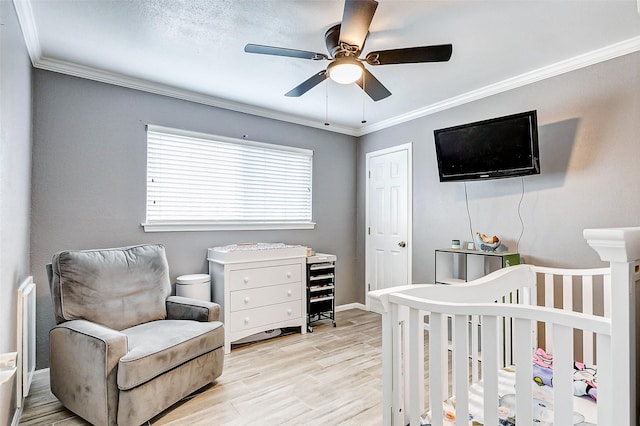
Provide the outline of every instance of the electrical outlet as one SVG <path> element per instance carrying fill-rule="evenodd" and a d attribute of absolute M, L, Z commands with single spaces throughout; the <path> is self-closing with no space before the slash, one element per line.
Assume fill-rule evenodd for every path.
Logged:
<path fill-rule="evenodd" d="M 10 352 L 6 353 L 0 354 L 0 370 L 7 369 L 12 369 L 16 367 L 17 352 Z"/>

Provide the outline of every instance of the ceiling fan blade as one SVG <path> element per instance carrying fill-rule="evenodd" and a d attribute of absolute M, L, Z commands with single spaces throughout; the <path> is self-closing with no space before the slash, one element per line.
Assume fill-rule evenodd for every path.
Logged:
<path fill-rule="evenodd" d="M 370 25 L 377 7 L 378 2 L 374 0 L 346 0 L 344 9 L 339 38 L 340 42 L 348 44 L 352 46 L 357 46 L 359 51 L 363 48 L 365 40 L 368 34 Z"/>
<path fill-rule="evenodd" d="M 247 44 L 244 49 L 244 52 L 251 53 L 298 58 L 302 59 L 321 60 L 328 59 L 327 55 L 321 53 L 285 48 L 252 44 Z"/>
<path fill-rule="evenodd" d="M 322 70 L 299 85 L 284 95 L 290 97 L 298 97 L 304 94 L 311 89 L 320 83 L 324 81 L 327 77 L 327 70 Z"/>
<path fill-rule="evenodd" d="M 420 47 L 406 48 L 378 51 L 368 53 L 366 57 L 366 62 L 371 65 L 405 64 L 410 63 L 439 62 L 448 61 L 452 54 L 452 44 L 444 44 L 442 45 L 424 46 Z"/>
<path fill-rule="evenodd" d="M 356 83 L 370 96 L 372 100 L 377 101 L 381 100 L 391 95 L 391 92 L 374 76 L 369 71 L 365 69 L 363 74 L 364 80 L 364 86 L 363 83 L 363 78 L 360 78 Z"/>

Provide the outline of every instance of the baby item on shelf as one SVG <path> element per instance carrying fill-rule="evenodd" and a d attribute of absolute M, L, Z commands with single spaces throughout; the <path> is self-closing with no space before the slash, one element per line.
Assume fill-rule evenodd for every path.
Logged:
<path fill-rule="evenodd" d="M 501 243 L 499 237 L 495 235 L 491 236 L 488 236 L 483 233 L 476 232 L 474 236 L 476 249 L 483 251 L 492 252 L 496 250 Z"/>

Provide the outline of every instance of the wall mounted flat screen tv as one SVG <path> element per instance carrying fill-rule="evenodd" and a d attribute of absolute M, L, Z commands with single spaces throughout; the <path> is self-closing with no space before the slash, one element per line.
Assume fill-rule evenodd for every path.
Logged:
<path fill-rule="evenodd" d="M 539 155 L 536 111 L 530 111 L 437 130 L 434 131 L 436 153 L 440 182 L 494 179 L 539 174 Z"/>

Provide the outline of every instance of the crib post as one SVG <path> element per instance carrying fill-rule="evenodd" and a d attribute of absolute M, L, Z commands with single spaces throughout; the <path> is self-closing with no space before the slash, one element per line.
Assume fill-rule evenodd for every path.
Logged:
<path fill-rule="evenodd" d="M 369 292 L 367 297 L 370 310 L 382 315 L 382 358 L 383 380 L 383 425 L 406 425 L 409 421 L 408 401 L 405 399 L 409 384 L 405 383 L 404 370 L 409 368 L 409 342 L 408 335 L 409 309 L 405 306 L 400 306 L 389 301 L 389 296 L 396 292 L 401 292 L 405 290 L 432 286 L 415 284 L 411 285 L 394 287 Z M 419 360 L 424 360 L 424 337 L 423 332 L 418 334 L 416 341 L 418 348 L 416 355 Z M 420 377 L 424 377 L 424 365 L 418 367 Z M 424 399 L 422 390 L 419 399 Z M 423 327 L 424 321 L 423 319 L 420 326 Z M 424 407 L 423 402 L 420 408 Z"/>
<path fill-rule="evenodd" d="M 392 407 L 392 379 L 392 369 L 393 335 L 391 314 L 388 312 L 381 312 L 382 322 L 382 379 L 383 387 L 382 391 L 383 399 L 383 425 L 391 425 Z"/>
<path fill-rule="evenodd" d="M 617 228 L 615 229 L 588 229 L 584 230 L 584 236 L 588 243 L 599 255 L 602 260 L 610 262 L 611 266 L 611 320 L 612 328 L 610 348 L 612 348 L 610 359 L 614 376 L 611 391 L 611 401 L 613 405 L 611 424 L 616 425 L 639 424 L 636 385 L 638 381 L 637 375 L 636 340 L 637 327 L 636 322 L 636 287 L 640 277 L 640 228 Z"/>
<path fill-rule="evenodd" d="M 403 411 L 405 407 L 404 398 L 405 378 L 403 373 L 404 369 L 404 348 L 406 340 L 405 337 L 405 323 L 401 318 L 402 311 L 406 311 L 407 308 L 398 305 L 394 303 L 389 303 L 390 310 L 392 341 L 391 352 L 386 354 L 391 358 L 391 410 L 390 409 L 391 420 L 390 425 L 397 425 L 406 424 L 405 419 L 405 414 Z"/>
<path fill-rule="evenodd" d="M 424 314 L 420 311 L 416 309 L 409 309 L 409 353 L 408 351 L 409 364 L 408 368 L 409 380 L 408 404 L 409 410 L 404 414 L 409 416 L 410 423 L 418 425 L 421 423 L 421 416 L 424 412 Z M 405 407 L 407 407 L 407 402 L 405 399 Z"/>

